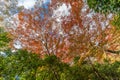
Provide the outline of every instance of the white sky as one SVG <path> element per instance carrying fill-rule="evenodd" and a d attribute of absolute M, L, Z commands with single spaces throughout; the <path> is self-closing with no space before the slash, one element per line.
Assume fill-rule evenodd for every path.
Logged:
<path fill-rule="evenodd" d="M 34 5 L 36 1 L 37 0 L 18 0 L 18 6 L 23 6 L 27 9 L 32 8 Z M 44 3 L 47 2 L 52 1 L 50 0 L 40 0 L 38 1 L 43 1 Z"/>
<path fill-rule="evenodd" d="M 71 7 L 70 5 L 68 6 L 65 5 L 67 4 L 62 4 L 61 6 L 57 8 L 54 12 L 53 17 L 57 17 L 57 21 L 60 22 L 61 22 L 61 17 L 64 17 L 70 15 L 69 9 L 70 11 Z"/>
<path fill-rule="evenodd" d="M 35 0 L 19 0 L 18 3 L 19 1 L 18 6 L 23 6 L 28 9 L 33 7 L 35 3 Z"/>

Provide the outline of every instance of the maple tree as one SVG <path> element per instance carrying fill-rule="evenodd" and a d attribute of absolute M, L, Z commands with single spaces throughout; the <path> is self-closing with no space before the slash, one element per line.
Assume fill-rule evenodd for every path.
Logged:
<path fill-rule="evenodd" d="M 36 4 L 33 10 L 28 10 L 26 9 L 20 12 L 18 15 L 19 22 L 16 29 L 10 29 L 11 33 L 15 36 L 13 43 L 13 45 L 15 41 L 19 41 L 21 44 L 23 49 L 26 49 L 35 53 L 40 54 L 41 57 L 45 55 L 46 54 L 50 55 L 53 54 L 57 56 L 62 60 L 65 62 L 70 62 L 73 58 L 77 56 L 81 56 L 80 61 L 81 62 L 88 57 L 93 57 L 98 56 L 98 60 L 100 59 L 105 52 L 106 46 L 111 40 L 113 37 L 109 36 L 112 34 L 109 32 L 108 31 L 110 26 L 108 21 L 111 19 L 105 16 L 98 13 L 93 13 L 92 15 L 88 14 L 92 11 L 87 7 L 84 7 L 88 5 L 87 4 L 81 0 L 77 1 L 71 0 L 64 0 L 56 1 L 58 0 L 54 0 L 50 2 L 52 3 L 45 5 L 48 7 L 45 7 L 41 5 L 41 7 L 37 7 L 37 5 Z M 70 13 L 70 15 L 64 16 L 60 16 L 60 20 L 62 21 L 57 21 L 58 16 L 55 14 L 56 16 L 53 15 L 55 10 L 57 10 L 58 7 L 63 4 L 64 4 L 71 7 L 69 11 Z M 86 9 L 85 11 L 81 11 L 85 9 L 83 8 L 87 8 Z"/>

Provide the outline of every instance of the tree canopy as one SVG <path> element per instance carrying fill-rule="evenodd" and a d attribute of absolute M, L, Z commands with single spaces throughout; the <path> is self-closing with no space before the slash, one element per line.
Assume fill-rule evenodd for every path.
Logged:
<path fill-rule="evenodd" d="M 82 0 L 53 0 L 46 2 L 40 0 L 36 1 L 36 3 L 31 9 L 27 9 L 22 6 L 18 6 L 18 0 L 2 0 L 0 3 L 5 5 L 0 5 L 0 15 L 1 13 L 0 21 L 3 21 L 5 25 L 0 28 L 0 80 L 58 80 L 112 80 L 110 79 L 119 80 L 120 78 L 120 55 L 119 57 L 120 49 L 120 25 L 119 21 L 120 17 L 120 0 L 86 0 L 88 1 Z"/>

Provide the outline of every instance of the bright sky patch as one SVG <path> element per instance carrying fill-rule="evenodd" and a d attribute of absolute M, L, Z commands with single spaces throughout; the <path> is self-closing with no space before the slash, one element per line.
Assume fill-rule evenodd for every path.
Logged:
<path fill-rule="evenodd" d="M 18 6 L 23 6 L 27 9 L 32 8 L 35 4 L 35 0 L 19 0 L 18 3 L 19 1 Z"/>

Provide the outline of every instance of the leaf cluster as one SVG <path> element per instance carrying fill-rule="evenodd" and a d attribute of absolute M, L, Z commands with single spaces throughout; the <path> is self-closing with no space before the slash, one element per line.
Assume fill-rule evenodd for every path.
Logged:
<path fill-rule="evenodd" d="M 91 8 L 97 12 L 106 13 L 104 14 L 109 13 L 118 13 L 120 10 L 120 0 L 87 0 L 87 2 L 90 8 Z"/>
<path fill-rule="evenodd" d="M 10 33 L 4 32 L 4 29 L 0 27 L 0 49 L 1 49 L 8 46 L 9 41 L 10 43 L 11 38 L 8 37 L 8 34 Z"/>

